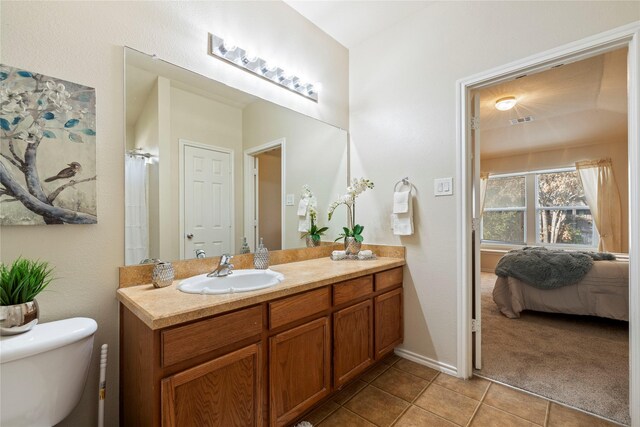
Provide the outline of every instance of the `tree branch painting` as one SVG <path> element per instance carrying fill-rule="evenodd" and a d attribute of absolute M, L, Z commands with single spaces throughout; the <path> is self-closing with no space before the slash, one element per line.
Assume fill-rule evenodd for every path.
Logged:
<path fill-rule="evenodd" d="M 92 224 L 97 222 L 95 146 L 95 90 L 89 87 L 0 64 L 0 185 L 0 225 L 70 224 Z M 5 203 L 13 200 L 20 203 Z"/>

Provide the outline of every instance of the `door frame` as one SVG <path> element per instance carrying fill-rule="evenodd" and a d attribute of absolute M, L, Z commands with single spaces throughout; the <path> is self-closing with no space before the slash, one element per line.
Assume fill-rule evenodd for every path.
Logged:
<path fill-rule="evenodd" d="M 179 234 L 178 239 L 180 248 L 180 259 L 185 259 L 184 246 L 184 240 L 185 232 L 184 228 L 185 210 L 185 204 L 184 199 L 185 189 L 184 174 L 185 170 L 184 165 L 184 150 L 187 146 L 204 150 L 221 152 L 230 155 L 230 214 L 230 241 L 229 250 L 231 254 L 235 254 L 235 201 L 234 156 L 234 150 L 227 148 L 193 141 L 181 138 L 179 138 L 179 154 L 178 158 L 179 168 Z M 209 253 L 207 257 L 211 256 Z"/>
<path fill-rule="evenodd" d="M 286 198 L 286 138 L 283 137 L 264 144 L 244 150 L 244 232 L 248 245 L 255 251 L 257 244 L 254 233 L 247 235 L 247 230 L 253 230 L 254 227 L 259 227 L 254 222 L 256 218 L 252 218 L 252 212 L 257 211 L 256 202 L 256 194 L 255 189 L 252 184 L 253 178 L 254 160 L 257 155 L 277 148 L 281 148 L 281 248 L 285 249 L 285 207 L 284 202 Z"/>
<path fill-rule="evenodd" d="M 628 150 L 629 172 L 629 206 L 640 206 L 640 20 L 630 24 L 546 51 L 457 81 L 456 87 L 456 190 L 459 195 L 457 199 L 457 296 L 457 375 L 462 378 L 470 378 L 473 373 L 472 355 L 471 304 L 473 299 L 471 277 L 471 226 L 473 207 L 471 196 L 473 184 L 471 180 L 470 109 L 469 102 L 471 90 L 506 81 L 524 73 L 541 71 L 568 60 L 573 62 L 618 48 L 628 47 Z M 630 331 L 629 335 L 630 363 L 630 398 L 629 405 L 633 427 L 640 427 L 640 234 L 640 218 L 636 215 L 629 215 L 629 307 Z"/>

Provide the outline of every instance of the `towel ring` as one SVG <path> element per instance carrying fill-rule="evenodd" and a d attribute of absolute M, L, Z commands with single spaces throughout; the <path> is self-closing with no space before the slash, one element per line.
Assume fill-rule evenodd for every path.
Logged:
<path fill-rule="evenodd" d="M 395 193 L 398 189 L 398 186 L 408 186 L 409 188 L 409 192 L 411 193 L 413 187 L 408 178 L 409 177 L 404 177 L 406 178 L 403 178 L 394 185 L 394 191 Z"/>

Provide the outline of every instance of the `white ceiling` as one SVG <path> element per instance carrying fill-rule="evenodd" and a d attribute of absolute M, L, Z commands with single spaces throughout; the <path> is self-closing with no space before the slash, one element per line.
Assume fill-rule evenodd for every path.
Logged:
<path fill-rule="evenodd" d="M 504 156 L 525 152 L 550 150 L 568 147 L 626 140 L 627 130 L 627 49 L 625 48 L 506 82 L 480 90 L 480 105 L 481 153 L 484 158 Z M 507 96 L 515 96 L 519 103 L 511 110 L 501 111 L 495 109 L 495 100 Z M 535 121 L 511 125 L 508 120 L 532 115 Z"/>
<path fill-rule="evenodd" d="M 350 48 L 408 16 L 429 5 L 429 1 L 375 1 L 371 0 L 351 1 L 343 1 L 339 0 L 327 1 L 303 0 L 283 0 L 290 6 L 344 46 Z"/>

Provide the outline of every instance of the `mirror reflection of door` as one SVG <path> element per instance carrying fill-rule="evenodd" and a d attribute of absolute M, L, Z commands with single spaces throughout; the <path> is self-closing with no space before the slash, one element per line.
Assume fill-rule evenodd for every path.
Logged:
<path fill-rule="evenodd" d="M 232 243 L 232 225 L 231 158 L 231 153 L 198 146 L 184 145 L 183 159 L 184 187 L 183 199 L 184 203 L 183 227 L 184 255 L 186 259 L 195 258 L 196 250 L 203 249 L 208 257 L 233 252 Z"/>
<path fill-rule="evenodd" d="M 278 250 L 282 249 L 282 202 L 281 198 L 282 192 L 282 151 L 280 147 L 268 151 L 260 153 L 255 156 L 255 178 L 256 198 L 255 200 L 256 212 L 257 233 L 255 241 L 259 242 L 259 238 L 262 237 L 264 245 L 270 250 Z"/>

